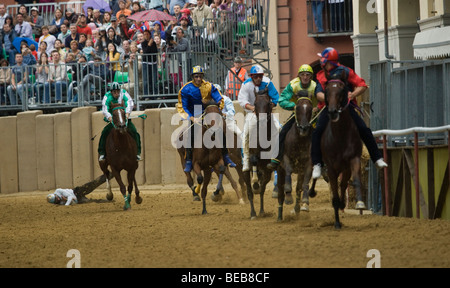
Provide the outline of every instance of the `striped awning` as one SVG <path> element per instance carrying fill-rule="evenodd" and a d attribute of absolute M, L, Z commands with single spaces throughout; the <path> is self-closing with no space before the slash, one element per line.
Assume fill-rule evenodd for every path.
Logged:
<path fill-rule="evenodd" d="M 414 39 L 413 45 L 414 53 L 414 57 L 418 59 L 426 59 L 443 58 L 450 57 L 450 26 L 444 27 L 431 29 L 417 33 Z"/>

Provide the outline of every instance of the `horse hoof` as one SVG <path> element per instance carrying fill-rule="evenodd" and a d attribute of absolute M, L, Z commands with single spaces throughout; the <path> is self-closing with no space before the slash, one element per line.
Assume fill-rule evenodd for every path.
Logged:
<path fill-rule="evenodd" d="M 107 193 L 106 198 L 108 201 L 112 201 L 114 197 L 115 196 L 111 193 Z"/>
<path fill-rule="evenodd" d="M 293 200 L 292 195 L 291 193 L 287 193 L 285 196 L 285 204 L 288 205 L 289 205 L 293 204 Z"/>
<path fill-rule="evenodd" d="M 366 209 L 366 207 L 363 201 L 357 201 L 355 208 L 355 209 L 364 210 Z"/>
<path fill-rule="evenodd" d="M 314 198 L 317 194 L 315 190 L 309 190 L 309 194 L 308 192 L 309 196 L 309 197 Z"/>
<path fill-rule="evenodd" d="M 303 203 L 300 209 L 300 211 L 310 212 L 309 211 L 309 205 L 307 203 Z"/>
<path fill-rule="evenodd" d="M 342 227 L 340 223 L 335 223 L 334 228 L 335 226 L 335 230 L 340 230 Z"/>
<path fill-rule="evenodd" d="M 201 200 L 198 194 L 195 194 L 193 197 L 193 201 L 201 201 Z"/>
<path fill-rule="evenodd" d="M 141 197 L 136 197 L 135 201 L 137 204 L 141 204 L 143 200 L 143 198 Z"/>
<path fill-rule="evenodd" d="M 213 202 L 217 202 L 221 200 L 222 199 L 222 195 L 218 193 L 217 195 L 213 194 L 212 193 L 211 198 Z"/>

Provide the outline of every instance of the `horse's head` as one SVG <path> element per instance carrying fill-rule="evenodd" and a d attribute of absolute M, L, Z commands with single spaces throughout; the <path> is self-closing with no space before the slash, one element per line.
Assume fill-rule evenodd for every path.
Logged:
<path fill-rule="evenodd" d="M 254 111 L 256 116 L 258 120 L 260 119 L 260 115 L 264 113 L 267 115 L 267 119 L 270 119 L 273 106 L 270 98 L 268 94 L 268 88 L 263 89 L 257 92 L 256 89 L 254 90 L 255 96 L 255 104 L 254 102 L 255 109 Z"/>
<path fill-rule="evenodd" d="M 119 130 L 121 133 L 126 132 L 127 125 L 127 121 L 124 104 L 122 101 L 122 103 L 112 104 L 111 108 L 112 110 L 112 121 L 114 128 Z"/>
<path fill-rule="evenodd" d="M 220 124 L 223 123 L 222 118 L 223 116 L 218 103 L 213 100 L 211 100 L 203 104 L 205 108 L 204 111 L 204 120 L 203 122 L 205 127 L 208 129 L 212 127 L 218 128 L 222 128 Z"/>
<path fill-rule="evenodd" d="M 308 97 L 307 91 L 301 90 L 295 95 L 298 97 L 295 107 L 295 112 L 294 110 L 295 115 L 296 127 L 300 135 L 304 136 L 308 134 L 311 128 L 310 119 L 311 121 L 313 107 L 311 98 Z"/>
<path fill-rule="evenodd" d="M 339 120 L 340 113 L 345 109 L 348 104 L 348 90 L 346 82 L 345 71 L 338 77 L 330 77 L 327 73 L 327 82 L 325 88 L 325 101 L 328 108 L 328 113 L 331 121 L 335 122 Z"/>

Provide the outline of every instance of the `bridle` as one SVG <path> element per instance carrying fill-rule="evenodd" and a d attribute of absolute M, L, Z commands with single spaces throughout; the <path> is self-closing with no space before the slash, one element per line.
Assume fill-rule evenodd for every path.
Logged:
<path fill-rule="evenodd" d="M 119 123 L 126 123 L 124 124 L 126 125 L 117 127 L 115 123 L 114 122 L 114 116 L 113 114 L 113 119 L 112 123 L 115 129 L 119 129 L 122 128 L 127 127 L 128 122 L 128 118 L 127 120 L 126 116 L 124 121 L 123 116 L 125 114 L 119 113 L 118 115 L 119 119 Z M 125 107 L 121 106 L 120 106 L 113 108 L 112 111 L 118 110 L 122 110 L 125 111 Z"/>
<path fill-rule="evenodd" d="M 305 130 L 309 129 L 312 125 L 310 120 L 307 125 L 302 125 L 298 122 L 297 115 L 296 111 L 295 110 L 294 117 L 295 117 L 295 121 L 297 128 L 301 130 Z M 311 104 L 312 106 L 312 100 L 308 97 L 300 97 L 299 99 L 298 97 L 295 108 L 296 110 L 297 105 L 300 100 L 308 100 Z"/>
<path fill-rule="evenodd" d="M 337 113 L 339 114 L 348 107 L 351 101 L 348 99 L 347 94 L 348 89 L 347 91 L 346 83 L 343 81 L 339 79 L 332 79 L 326 82 L 326 91 L 327 89 L 329 84 L 332 83 L 342 84 L 343 86 L 342 90 L 340 95 L 344 95 L 347 100 L 345 105 L 343 106 L 341 105 L 343 101 L 339 101 L 339 108 L 337 109 Z M 328 99 L 327 94 L 329 93 L 325 93 L 325 100 L 326 106 L 330 106 L 328 104 Z M 332 86 L 335 87 L 337 86 Z"/>

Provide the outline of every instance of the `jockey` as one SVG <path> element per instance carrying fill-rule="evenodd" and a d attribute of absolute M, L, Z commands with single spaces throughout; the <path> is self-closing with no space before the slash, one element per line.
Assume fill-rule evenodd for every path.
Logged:
<path fill-rule="evenodd" d="M 54 204 L 59 204 L 63 205 L 68 206 L 72 204 L 76 204 L 78 203 L 77 198 L 72 189 L 65 189 L 57 188 L 54 193 L 48 194 L 47 199 L 48 202 Z"/>
<path fill-rule="evenodd" d="M 236 133 L 238 137 L 238 140 L 241 136 L 242 132 L 238 126 L 236 124 L 236 120 L 235 122 L 234 116 L 236 113 L 233 102 L 232 101 L 228 96 L 222 94 L 222 96 L 224 100 L 224 107 L 222 111 L 224 117 L 226 122 L 227 128 L 234 133 Z M 221 89 L 220 85 L 216 84 L 214 84 L 214 85 L 220 93 L 222 93 L 222 89 Z"/>
<path fill-rule="evenodd" d="M 227 77 L 225 81 L 226 93 L 227 96 L 235 100 L 237 99 L 239 91 L 243 82 L 249 78 L 246 68 L 242 68 L 242 58 L 238 56 L 234 59 L 234 67 L 230 69 L 232 71 L 229 71 Z"/>
<path fill-rule="evenodd" d="M 253 65 L 249 74 L 251 77 L 244 82 L 239 92 L 238 99 L 240 105 L 246 112 L 244 128 L 242 140 L 243 142 L 243 171 L 250 171 L 249 158 L 249 131 L 257 128 L 257 121 L 254 113 L 255 91 L 257 92 L 268 87 L 268 94 L 275 108 L 279 98 L 279 94 L 275 87 L 269 78 L 265 76 L 263 68 L 259 65 Z M 278 121 L 272 118 L 274 123 L 277 128 L 276 131 L 272 131 L 272 139 L 274 139 L 274 132 L 278 133 Z"/>
<path fill-rule="evenodd" d="M 183 119 L 192 121 L 194 123 L 201 123 L 200 113 L 203 114 L 204 110 L 203 104 L 213 99 L 218 104 L 221 111 L 224 107 L 224 100 L 221 94 L 213 84 L 204 80 L 204 72 L 203 68 L 199 66 L 193 67 L 191 72 L 192 80 L 184 85 L 180 90 L 178 94 L 178 99 L 177 110 Z M 194 142 L 194 134 L 192 130 L 190 134 L 191 142 L 191 147 L 185 147 L 186 151 L 186 165 L 184 171 L 189 173 L 192 169 L 192 149 Z M 230 165 L 230 167 L 236 167 L 236 165 L 230 158 L 228 154 L 228 150 L 224 144 L 222 151 L 223 159 L 226 165 Z M 223 143 L 226 144 L 226 133 L 224 133 Z M 201 109 L 196 108 L 201 106 Z"/>
<path fill-rule="evenodd" d="M 99 161 L 104 161 L 106 152 L 106 139 L 108 135 L 113 128 L 111 104 L 114 103 L 124 103 L 125 109 L 126 117 L 129 118 L 130 115 L 134 106 L 133 100 L 125 89 L 121 89 L 119 83 L 113 82 L 111 87 L 111 91 L 106 93 L 102 101 L 102 110 L 104 117 L 104 121 L 109 123 L 104 127 L 99 142 L 98 151 L 99 155 Z M 137 146 L 137 159 L 138 161 L 142 160 L 141 155 L 141 145 L 140 136 L 136 129 L 135 125 L 128 119 L 127 124 L 128 131 L 136 142 Z"/>
<path fill-rule="evenodd" d="M 349 88 L 348 97 L 352 104 L 348 106 L 351 117 L 356 125 L 361 138 L 367 148 L 371 158 L 378 168 L 383 168 L 388 166 L 384 161 L 371 131 L 366 125 L 362 118 L 357 113 L 354 107 L 357 107 L 356 97 L 361 95 L 367 90 L 367 86 L 364 80 L 351 69 L 339 63 L 339 54 L 334 48 L 329 47 L 317 55 L 321 57 L 320 62 L 323 69 L 317 73 L 317 79 L 320 85 L 318 85 L 317 99 L 320 101 L 325 101 L 324 87 L 327 81 L 326 73 L 331 76 L 336 75 L 341 75 L 344 70 Z M 328 111 L 323 111 L 320 115 L 315 129 L 312 134 L 311 157 L 313 167 L 313 179 L 317 179 L 321 176 L 322 156 L 320 143 L 322 134 L 326 127 L 329 120 Z"/>
<path fill-rule="evenodd" d="M 312 101 L 314 107 L 316 107 L 318 103 L 316 96 L 317 90 L 317 85 L 313 79 L 313 70 L 311 66 L 306 63 L 299 68 L 297 77 L 290 81 L 281 94 L 279 101 L 280 108 L 290 111 L 294 110 L 299 97 L 309 97 Z M 279 136 L 279 152 L 277 157 L 272 159 L 270 163 L 266 167 L 274 171 L 278 168 L 279 164 L 282 159 L 284 150 L 284 141 L 287 133 L 295 122 L 295 117 L 292 115 L 288 121 L 283 126 Z M 297 96 L 299 92 L 304 95 Z"/>

